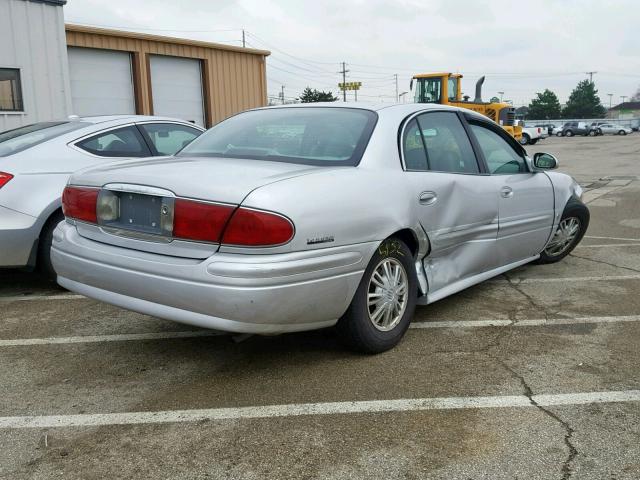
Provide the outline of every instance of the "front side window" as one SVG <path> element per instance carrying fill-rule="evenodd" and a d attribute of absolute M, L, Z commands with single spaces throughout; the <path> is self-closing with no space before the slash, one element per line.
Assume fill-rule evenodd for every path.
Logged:
<path fill-rule="evenodd" d="M 404 149 L 405 166 L 409 170 L 418 170 L 422 169 L 439 172 L 479 174 L 479 167 L 469 139 L 456 113 L 452 112 L 432 112 L 421 114 L 408 124 L 405 130 Z M 416 151 L 421 142 L 426 153 L 426 159 L 424 163 L 411 147 L 416 144 Z M 426 163 L 426 168 L 417 168 L 422 164 Z M 417 126 L 417 135 L 412 133 Z"/>
<path fill-rule="evenodd" d="M 20 76 L 20 70 L 11 68 L 0 68 L 0 111 L 24 111 L 23 104 Z"/>
<path fill-rule="evenodd" d="M 377 114 L 373 111 L 351 108 L 317 107 L 292 107 L 287 108 L 263 109 L 242 113 L 223 121 L 197 138 L 180 152 L 179 156 L 223 157 L 262 160 L 323 166 L 355 165 L 359 162 L 377 120 Z"/>
<path fill-rule="evenodd" d="M 441 78 L 437 77 L 432 78 L 423 78 L 417 79 L 415 98 L 415 103 L 440 103 L 441 93 Z"/>
<path fill-rule="evenodd" d="M 472 131 L 476 138 L 487 163 L 489 173 L 494 174 L 509 174 L 526 173 L 528 170 L 524 158 L 500 135 L 491 129 L 480 124 L 472 123 L 470 125 Z"/>
<path fill-rule="evenodd" d="M 8 156 L 22 151 L 66 133 L 87 127 L 89 124 L 85 122 L 40 122 L 38 123 L 29 125 L 6 131 L 0 133 L 0 157 Z"/>
<path fill-rule="evenodd" d="M 152 156 L 152 154 L 135 126 L 131 126 L 112 130 L 96 135 L 75 144 L 80 148 L 92 154 L 104 157 L 143 157 Z"/>
<path fill-rule="evenodd" d="M 201 134 L 200 130 L 186 126 L 169 123 L 151 123 L 149 124 L 140 124 L 139 126 L 148 136 L 155 150 L 154 154 L 159 155 L 173 155 L 179 151 Z"/>

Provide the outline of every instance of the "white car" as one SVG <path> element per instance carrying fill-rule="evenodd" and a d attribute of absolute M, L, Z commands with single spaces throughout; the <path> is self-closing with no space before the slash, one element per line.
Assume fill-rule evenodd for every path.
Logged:
<path fill-rule="evenodd" d="M 607 134 L 622 135 L 626 135 L 632 133 L 632 129 L 628 127 L 617 124 L 610 123 L 606 123 L 598 126 L 598 134 L 602 135 Z"/>
<path fill-rule="evenodd" d="M 558 166 L 554 156 L 540 152 L 531 157 L 500 125 L 473 111 L 432 104 L 367 105 L 336 102 L 258 109 L 241 113 L 216 125 L 175 156 L 149 161 L 127 161 L 73 173 L 62 197 L 66 219 L 54 230 L 51 254 L 60 285 L 72 291 L 128 309 L 179 322 L 233 333 L 272 334 L 337 326 L 340 338 L 357 350 L 374 353 L 392 348 L 405 335 L 416 304 L 428 304 L 528 262 L 550 263 L 560 261 L 577 245 L 589 226 L 589 210 L 581 201 L 582 188 L 569 176 L 552 170 Z"/>
<path fill-rule="evenodd" d="M 0 268 L 15 267 L 35 267 L 37 262 L 44 273 L 54 277 L 49 255 L 53 229 L 64 218 L 61 209 L 61 195 L 71 173 L 80 169 L 114 161 L 119 158 L 146 157 L 172 155 L 185 146 L 204 131 L 201 127 L 179 120 L 161 117 L 128 115 L 75 118 L 64 121 L 42 122 L 21 127 L 0 133 Z"/>

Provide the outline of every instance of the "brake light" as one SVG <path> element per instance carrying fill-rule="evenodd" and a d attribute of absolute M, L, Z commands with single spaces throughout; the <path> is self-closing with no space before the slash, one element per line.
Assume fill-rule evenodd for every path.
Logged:
<path fill-rule="evenodd" d="M 14 176 L 8 173 L 4 172 L 0 172 L 0 188 L 1 188 L 9 182 Z"/>
<path fill-rule="evenodd" d="M 284 216 L 269 212 L 245 208 L 241 207 L 236 210 L 228 224 L 224 232 L 222 239 L 222 243 L 227 245 L 248 246 L 272 246 L 284 244 L 291 240 L 294 234 L 294 226 L 292 222 Z"/>
<path fill-rule="evenodd" d="M 176 199 L 174 206 L 174 214 L 173 237 L 194 240 L 214 242 L 219 242 L 223 230 L 235 207 L 226 205 L 214 204 L 182 199 Z"/>
<path fill-rule="evenodd" d="M 63 190 L 62 201 L 63 212 L 66 217 L 92 223 L 97 223 L 96 206 L 99 190 L 96 188 L 78 187 L 68 186 Z"/>

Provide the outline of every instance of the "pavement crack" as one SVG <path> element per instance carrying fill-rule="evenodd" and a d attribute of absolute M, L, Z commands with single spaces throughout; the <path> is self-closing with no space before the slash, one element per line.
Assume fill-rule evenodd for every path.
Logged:
<path fill-rule="evenodd" d="M 598 260 L 578 255 L 572 252 L 572 253 L 568 254 L 573 257 L 589 261 L 594 263 L 601 264 L 613 267 L 630 271 L 637 273 L 640 273 L 640 269 L 637 269 L 630 267 L 619 265 L 601 260 Z"/>
<path fill-rule="evenodd" d="M 533 392 L 523 376 L 516 371 L 500 358 L 494 355 L 490 354 L 488 355 L 495 360 L 505 369 L 518 379 L 522 386 L 524 394 L 528 399 L 532 406 L 536 407 L 540 411 L 560 425 L 565 430 L 564 439 L 564 443 L 568 451 L 567 457 L 562 464 L 561 469 L 562 475 L 561 480 L 569 480 L 573 472 L 573 462 L 579 452 L 572 441 L 573 435 L 575 431 L 568 422 L 559 417 L 557 414 L 539 404 L 534 398 Z"/>

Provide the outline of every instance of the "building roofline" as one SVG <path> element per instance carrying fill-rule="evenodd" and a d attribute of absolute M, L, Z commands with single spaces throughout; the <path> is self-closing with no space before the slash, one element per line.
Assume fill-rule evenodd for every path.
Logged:
<path fill-rule="evenodd" d="M 83 33 L 103 35 L 117 37 L 169 43 L 213 49 L 230 51 L 248 54 L 267 56 L 272 53 L 266 50 L 238 47 L 229 45 L 203 41 L 181 38 L 127 31 L 87 26 L 67 23 L 65 26 L 65 31 Z"/>
<path fill-rule="evenodd" d="M 64 6 L 67 2 L 67 0 L 26 0 L 35 3 L 39 3 L 46 4 L 54 6 Z"/>
<path fill-rule="evenodd" d="M 624 102 L 614 106 L 608 110 L 635 110 L 640 109 L 640 101 L 631 101 L 627 102 Z"/>

